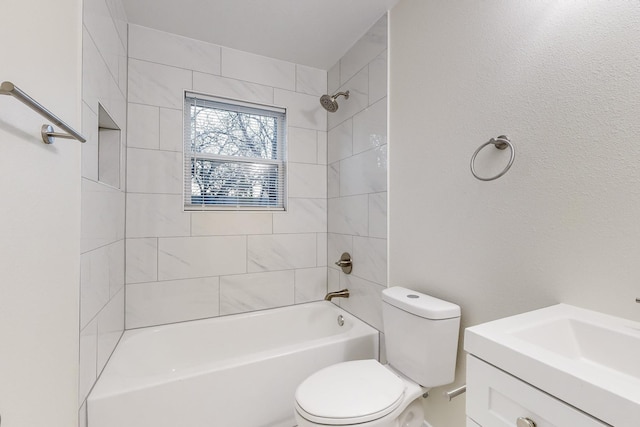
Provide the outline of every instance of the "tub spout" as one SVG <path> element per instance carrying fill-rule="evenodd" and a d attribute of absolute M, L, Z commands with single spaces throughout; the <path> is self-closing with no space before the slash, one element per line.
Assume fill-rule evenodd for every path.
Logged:
<path fill-rule="evenodd" d="M 327 293 L 324 299 L 324 300 L 329 301 L 336 297 L 345 298 L 349 298 L 349 290 L 347 289 L 343 289 L 341 290 Z"/>

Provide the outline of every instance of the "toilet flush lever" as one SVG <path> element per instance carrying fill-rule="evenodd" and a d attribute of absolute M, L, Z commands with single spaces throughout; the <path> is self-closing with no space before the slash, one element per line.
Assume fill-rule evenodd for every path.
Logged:
<path fill-rule="evenodd" d="M 341 259 L 334 263 L 336 265 L 342 269 L 343 273 L 348 274 L 352 273 L 352 261 L 351 256 L 348 252 L 344 252 L 341 256 L 340 258 Z"/>

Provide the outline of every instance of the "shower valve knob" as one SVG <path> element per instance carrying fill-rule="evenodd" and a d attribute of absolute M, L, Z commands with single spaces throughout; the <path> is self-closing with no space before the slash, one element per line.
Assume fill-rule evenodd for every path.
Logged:
<path fill-rule="evenodd" d="M 344 252 L 341 256 L 340 260 L 339 260 L 334 264 L 341 268 L 344 273 L 346 274 L 350 274 L 352 270 L 352 260 L 350 255 L 348 252 Z"/>

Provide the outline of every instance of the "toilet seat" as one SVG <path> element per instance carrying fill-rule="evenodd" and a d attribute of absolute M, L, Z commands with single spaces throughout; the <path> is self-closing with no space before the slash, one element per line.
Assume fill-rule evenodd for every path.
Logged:
<path fill-rule="evenodd" d="M 315 423 L 329 425 L 348 425 L 369 422 L 386 416 L 401 405 L 405 396 L 405 382 L 394 373 L 375 360 L 360 360 L 340 363 L 321 370 L 308 377 L 296 390 L 295 399 L 296 409 L 301 417 Z"/>

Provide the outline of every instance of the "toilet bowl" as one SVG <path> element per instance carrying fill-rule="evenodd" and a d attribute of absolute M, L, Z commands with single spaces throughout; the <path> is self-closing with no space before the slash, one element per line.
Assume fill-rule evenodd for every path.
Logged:
<path fill-rule="evenodd" d="M 388 365 L 383 365 L 375 360 L 349 361 L 330 366 L 314 373 L 301 383 L 295 392 L 295 416 L 299 427 L 344 426 L 373 427 L 422 427 L 424 419 L 422 397 L 428 388 L 451 383 L 454 379 L 460 317 L 460 309 L 457 305 L 404 288 L 396 287 L 383 290 L 383 319 Z"/>

